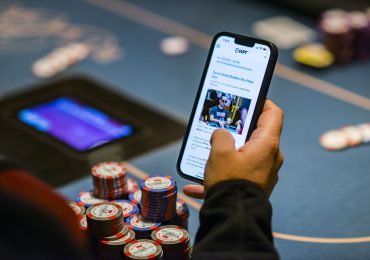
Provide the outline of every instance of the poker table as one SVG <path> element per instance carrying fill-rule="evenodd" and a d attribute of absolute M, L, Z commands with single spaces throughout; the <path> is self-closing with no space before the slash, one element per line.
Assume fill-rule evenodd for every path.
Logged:
<path fill-rule="evenodd" d="M 281 50 L 268 96 L 286 112 L 281 144 L 281 148 L 285 156 L 285 162 L 279 173 L 279 181 L 271 197 L 273 212 L 272 223 L 276 247 L 282 259 L 368 259 L 370 255 L 370 147 L 365 145 L 338 152 L 329 152 L 319 147 L 318 140 L 323 132 L 346 125 L 368 122 L 370 118 L 370 62 L 356 62 L 319 71 L 298 66 L 292 59 L 290 50 Z M 228 31 L 252 36 L 251 24 L 255 21 L 278 15 L 286 15 L 314 29 L 316 25 L 315 19 L 266 2 L 232 0 L 176 1 L 148 1 L 99 0 L 55 1 L 38 0 L 17 2 L 27 9 L 47 10 L 61 14 L 72 24 L 76 24 L 109 34 L 119 46 L 120 59 L 97 63 L 89 59 L 65 71 L 63 75 L 82 74 L 95 78 L 145 104 L 174 117 L 186 124 L 191 110 L 212 36 L 221 31 Z M 22 91 L 32 84 L 43 81 L 33 76 L 30 68 L 35 61 L 55 48 L 54 43 L 40 37 L 36 44 L 19 40 L 17 46 L 0 45 L 0 95 L 5 96 L 15 91 Z M 189 182 L 177 176 L 175 166 L 181 143 L 181 139 L 128 160 L 130 176 L 138 180 L 152 174 L 173 175 L 180 189 Z M 176 57 L 165 56 L 159 49 L 159 42 L 166 37 L 175 35 L 184 36 L 190 43 L 189 53 Z M 73 201 L 80 190 L 91 190 L 91 178 L 87 176 L 57 188 L 56 190 Z M 199 224 L 198 214 L 202 201 L 189 198 L 180 193 L 179 197 L 184 198 L 191 208 L 190 231 L 193 241 Z"/>

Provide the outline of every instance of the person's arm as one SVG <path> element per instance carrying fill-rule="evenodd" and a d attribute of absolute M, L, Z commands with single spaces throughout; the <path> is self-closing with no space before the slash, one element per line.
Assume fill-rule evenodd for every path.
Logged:
<path fill-rule="evenodd" d="M 200 213 L 200 224 L 195 243 L 193 254 L 194 259 L 277 259 L 278 255 L 274 247 L 271 229 L 271 220 L 272 210 L 268 199 L 278 179 L 278 173 L 283 161 L 283 157 L 279 149 L 280 136 L 283 118 L 283 112 L 270 101 L 266 101 L 263 112 L 259 119 L 258 124 L 249 141 L 243 146 L 236 150 L 234 140 L 229 132 L 225 130 L 216 130 L 211 139 L 211 153 L 206 165 L 205 174 L 205 193 L 203 187 L 195 185 L 189 185 L 184 188 L 184 192 L 193 197 L 201 198 L 205 195 L 205 200 Z"/>
<path fill-rule="evenodd" d="M 79 229 L 78 222 L 74 213 L 67 203 L 65 199 L 55 192 L 48 186 L 33 176 L 25 169 L 0 155 L 0 203 L 1 207 L 0 212 L 1 216 L 0 227 L 0 248 L 3 259 L 95 259 L 90 255 L 87 238 L 84 233 Z"/>
<path fill-rule="evenodd" d="M 195 259 L 278 259 L 278 255 L 274 247 L 273 242 L 271 228 L 271 219 L 272 211 L 266 195 L 260 187 L 254 183 L 244 180 L 229 180 L 215 185 L 208 191 L 200 213 L 200 227 L 197 233 L 193 255 Z"/>

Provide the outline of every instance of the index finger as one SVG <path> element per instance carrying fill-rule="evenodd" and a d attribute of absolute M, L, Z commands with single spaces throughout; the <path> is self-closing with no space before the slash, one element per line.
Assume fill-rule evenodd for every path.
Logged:
<path fill-rule="evenodd" d="M 275 138 L 279 139 L 281 134 L 283 123 L 284 114 L 282 110 L 275 104 L 271 100 L 267 99 L 264 105 L 263 110 L 258 120 L 256 130 L 254 130 L 250 139 L 254 139 L 264 137 Z"/>

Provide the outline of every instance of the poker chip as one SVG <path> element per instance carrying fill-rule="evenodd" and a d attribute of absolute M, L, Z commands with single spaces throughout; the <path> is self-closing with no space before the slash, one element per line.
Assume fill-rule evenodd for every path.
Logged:
<path fill-rule="evenodd" d="M 136 204 L 137 205 L 139 205 L 141 201 L 141 198 L 142 194 L 141 190 L 136 190 L 135 192 L 131 192 L 128 197 L 130 201 Z"/>
<path fill-rule="evenodd" d="M 347 137 L 345 133 L 343 131 L 339 130 L 335 130 L 327 132 L 321 136 L 319 142 L 321 146 L 328 150 L 341 150 L 347 147 Z"/>
<path fill-rule="evenodd" d="M 124 259 L 150 259 L 157 260 L 162 259 L 163 255 L 163 251 L 161 246 L 156 242 L 151 240 L 145 239 L 138 239 L 140 240 L 135 240 L 127 244 L 124 248 L 124 254 L 126 258 Z"/>
<path fill-rule="evenodd" d="M 370 123 L 361 124 L 357 125 L 347 126 L 326 132 L 320 137 L 319 142 L 322 147 L 328 150 L 341 150 L 350 147 L 358 146 L 359 145 L 370 142 Z"/>
<path fill-rule="evenodd" d="M 96 204 L 89 207 L 86 212 L 86 216 L 88 227 L 89 232 L 95 236 L 95 237 L 104 238 L 112 236 L 122 231 L 124 227 L 123 219 L 122 214 L 122 208 L 118 205 L 114 203 L 108 202 L 104 202 L 102 203 Z"/>
<path fill-rule="evenodd" d="M 123 211 L 123 217 L 126 218 L 134 215 L 139 214 L 139 209 L 137 205 L 131 201 L 127 200 L 115 200 L 111 202 L 113 202 L 121 206 L 121 207 Z"/>
<path fill-rule="evenodd" d="M 90 53 L 90 49 L 88 45 L 84 43 L 71 43 L 63 47 L 54 50 L 49 54 L 47 56 L 40 59 L 35 62 L 32 67 L 33 74 L 37 77 L 41 78 L 45 78 L 53 76 L 63 71 L 74 64 L 87 58 Z"/>
<path fill-rule="evenodd" d="M 189 209 L 187 205 L 184 200 L 178 199 L 177 198 L 176 207 L 176 216 L 172 219 L 164 223 L 166 225 L 175 225 L 180 226 L 186 229 L 188 229 L 188 224 L 190 213 Z"/>
<path fill-rule="evenodd" d="M 80 192 L 76 200 L 76 202 L 80 205 L 84 206 L 86 208 L 90 207 L 92 205 L 104 202 L 108 201 L 107 200 L 98 198 L 96 198 L 92 192 L 89 192 L 84 191 Z"/>
<path fill-rule="evenodd" d="M 345 133 L 347 140 L 347 145 L 350 146 L 356 146 L 362 143 L 363 139 L 362 132 L 360 128 L 356 126 L 347 126 L 340 129 Z"/>
<path fill-rule="evenodd" d="M 323 13 L 319 23 L 319 27 L 321 32 L 323 42 L 327 49 L 334 54 L 336 63 L 346 63 L 352 60 L 353 54 L 353 44 L 354 34 L 351 29 L 350 22 L 347 12 L 340 10 L 330 10 Z"/>
<path fill-rule="evenodd" d="M 103 240 L 108 240 L 108 241 L 112 240 L 116 240 L 121 238 L 125 236 L 126 236 L 127 232 L 130 230 L 129 226 L 123 223 L 123 227 L 121 231 L 111 236 L 105 237 L 100 239 Z"/>
<path fill-rule="evenodd" d="M 162 246 L 164 259 L 189 259 L 190 257 L 191 246 L 189 233 L 183 228 L 179 226 L 173 225 L 168 225 L 157 228 L 153 231 L 150 237 L 156 242 Z"/>
<path fill-rule="evenodd" d="M 137 181 L 131 178 L 127 178 L 127 193 L 129 194 L 138 190 L 139 190 L 139 186 Z"/>
<path fill-rule="evenodd" d="M 94 195 L 100 198 L 109 199 L 115 199 L 120 198 L 126 194 L 127 194 L 127 171 L 123 163 L 117 162 L 103 162 L 96 165 L 92 168 L 92 173 L 91 173 L 93 181 L 94 191 Z"/>
<path fill-rule="evenodd" d="M 353 47 L 354 51 L 354 59 L 359 60 L 365 60 L 369 58 L 370 54 L 370 19 L 368 19 L 366 14 L 362 12 L 358 11 L 353 11 L 348 13 L 351 28 L 354 33 Z"/>
<path fill-rule="evenodd" d="M 141 215 L 135 215 L 127 218 L 125 222 L 131 229 L 135 231 L 136 237 L 140 239 L 143 238 L 149 238 L 153 229 L 160 227 L 161 223 L 148 221 L 143 219 Z"/>
<path fill-rule="evenodd" d="M 362 133 L 363 141 L 365 143 L 369 143 L 370 141 L 370 123 L 364 123 L 366 124 L 362 124 L 358 125 L 359 128 Z"/>
<path fill-rule="evenodd" d="M 334 55 L 329 51 L 326 48 L 323 44 L 319 44 L 317 43 L 315 44 L 307 44 L 297 48 L 294 50 L 293 55 L 294 60 L 299 63 L 304 65 L 320 69 L 328 67 L 333 64 L 334 60 Z"/>
<path fill-rule="evenodd" d="M 79 220 L 79 228 L 84 231 L 87 231 L 88 230 L 88 226 L 86 218 L 86 215 L 83 215 Z"/>
<path fill-rule="evenodd" d="M 119 259 L 123 257 L 123 252 L 124 248 L 127 244 L 135 239 L 135 232 L 132 230 L 128 230 L 126 234 L 122 237 L 118 239 L 112 240 L 100 240 L 98 244 L 98 249 L 99 253 L 102 258 L 117 258 Z"/>
<path fill-rule="evenodd" d="M 171 56 L 176 56 L 184 54 L 188 51 L 189 47 L 189 43 L 188 40 L 183 37 L 175 36 L 173 37 L 169 37 L 162 40 L 160 44 L 160 50 L 165 54 Z"/>
<path fill-rule="evenodd" d="M 82 204 L 78 204 L 74 202 L 69 202 L 68 204 L 74 212 L 76 215 L 77 216 L 83 216 L 85 213 L 85 208 Z"/>
<path fill-rule="evenodd" d="M 328 50 L 334 54 L 336 63 L 347 63 L 354 59 L 357 60 L 367 60 L 370 56 L 370 50 L 369 46 L 370 38 L 370 20 L 365 12 L 356 11 L 348 12 L 339 9 L 327 10 L 322 14 L 319 23 L 319 27 L 321 34 L 322 41 Z"/>
<path fill-rule="evenodd" d="M 140 186 L 142 193 L 140 205 L 141 207 L 141 214 L 144 219 L 157 222 L 164 222 L 170 220 L 176 216 L 176 211 L 177 189 L 176 183 L 171 176 L 155 176 L 153 177 L 149 177 L 141 181 Z"/>

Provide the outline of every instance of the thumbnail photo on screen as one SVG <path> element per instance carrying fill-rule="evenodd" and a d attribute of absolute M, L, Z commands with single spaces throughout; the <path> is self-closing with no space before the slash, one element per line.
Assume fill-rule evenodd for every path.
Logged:
<path fill-rule="evenodd" d="M 219 128 L 224 128 L 228 130 L 233 133 L 242 134 L 244 126 L 245 121 L 247 116 L 251 100 L 219 91 L 209 89 L 207 93 L 200 119 L 203 122 L 207 124 L 212 127 Z"/>

